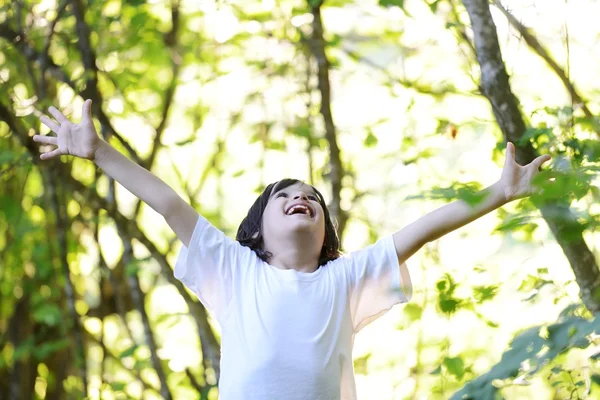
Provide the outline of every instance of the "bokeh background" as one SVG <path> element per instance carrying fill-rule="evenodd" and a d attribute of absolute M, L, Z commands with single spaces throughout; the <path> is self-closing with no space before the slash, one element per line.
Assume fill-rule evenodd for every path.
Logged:
<path fill-rule="evenodd" d="M 357 335 L 353 356 L 360 399 L 533 398 L 600 398 L 596 311 L 600 311 L 599 227 L 599 137 L 600 3 L 594 1 L 432 0 L 107 0 L 14 0 L 0 6 L 0 399 L 217 399 L 219 328 L 193 295 L 173 278 L 172 268 L 181 245 L 162 217 L 86 160 L 69 157 L 41 163 L 32 135 L 49 131 L 37 119 L 52 104 L 77 123 L 84 99 L 93 98 L 93 114 L 99 133 L 123 153 L 164 180 L 214 224 L 232 237 L 254 199 L 268 183 L 286 177 L 300 178 L 323 190 L 337 221 L 345 253 L 362 247 L 451 201 L 476 202 L 475 193 L 499 180 L 507 139 L 517 144 L 517 161 L 524 165 L 541 153 L 553 156 L 539 176 L 545 194 L 511 203 L 424 247 L 408 261 L 415 289 L 410 304 L 397 306 Z"/>

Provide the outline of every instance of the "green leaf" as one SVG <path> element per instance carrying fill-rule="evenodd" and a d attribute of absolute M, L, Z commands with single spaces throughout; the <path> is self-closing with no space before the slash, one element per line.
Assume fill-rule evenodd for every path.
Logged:
<path fill-rule="evenodd" d="M 460 301 L 455 299 L 444 299 L 439 301 L 439 306 L 442 312 L 446 314 L 452 314 L 457 311 Z"/>
<path fill-rule="evenodd" d="M 585 139 L 581 141 L 582 145 L 581 153 L 587 158 L 589 162 L 596 162 L 600 161 L 600 141 L 588 139 Z"/>
<path fill-rule="evenodd" d="M 279 141 L 270 140 L 265 143 L 265 148 L 268 149 L 273 150 L 282 151 L 286 149 L 286 146 L 284 142 L 280 141 Z"/>
<path fill-rule="evenodd" d="M 534 220 L 534 217 L 526 216 L 510 216 L 494 228 L 494 231 L 503 232 L 512 231 L 523 230 L 530 226 L 534 226 L 537 227 L 537 224 L 530 222 L 530 221 Z"/>
<path fill-rule="evenodd" d="M 125 270 L 126 277 L 135 276 L 139 270 L 140 266 L 137 260 L 126 265 Z"/>
<path fill-rule="evenodd" d="M 176 146 L 184 146 L 191 143 L 195 142 L 197 139 L 196 135 L 194 134 L 189 137 L 182 140 L 178 141 L 173 144 Z"/>
<path fill-rule="evenodd" d="M 436 13 L 437 12 L 437 8 L 439 4 L 440 2 L 441 4 L 441 0 L 436 0 L 429 4 L 428 4 L 430 9 L 432 13 Z"/>
<path fill-rule="evenodd" d="M 66 338 L 62 338 L 62 339 L 44 342 L 35 346 L 33 350 L 33 354 L 36 359 L 41 360 L 45 359 L 54 353 L 58 351 L 68 347 L 70 341 Z"/>
<path fill-rule="evenodd" d="M 248 20 L 254 20 L 262 23 L 265 22 L 272 21 L 274 17 L 272 12 L 270 11 L 260 11 L 262 12 L 257 12 L 249 14 L 244 15 L 244 18 Z"/>
<path fill-rule="evenodd" d="M 560 367 L 553 367 L 551 370 L 552 373 L 557 374 L 561 373 L 564 370 Z"/>
<path fill-rule="evenodd" d="M 232 174 L 232 177 L 235 178 L 239 177 L 245 173 L 247 171 L 243 169 L 241 169 L 237 171 Z"/>
<path fill-rule="evenodd" d="M 121 359 L 125 358 L 126 357 L 132 356 L 137 348 L 140 346 L 136 344 L 133 345 L 119 354 L 118 358 Z"/>
<path fill-rule="evenodd" d="M 111 382 L 110 385 L 113 391 L 117 392 L 121 392 L 124 391 L 124 390 L 127 385 L 126 383 L 122 382 Z"/>
<path fill-rule="evenodd" d="M 331 39 L 326 42 L 326 45 L 329 47 L 337 47 L 341 44 L 343 40 L 343 36 L 342 36 L 338 34 L 334 34 Z"/>
<path fill-rule="evenodd" d="M 412 303 L 408 303 L 404 308 L 404 312 L 408 317 L 411 322 L 418 320 L 421 318 L 423 310 L 418 304 Z"/>
<path fill-rule="evenodd" d="M 369 129 L 366 137 L 363 142 L 364 146 L 368 148 L 370 148 L 374 146 L 378 143 L 378 139 L 377 138 L 370 129 Z"/>
<path fill-rule="evenodd" d="M 450 358 L 446 356 L 443 361 L 443 364 L 446 368 L 450 374 L 454 375 L 457 379 L 461 380 L 463 377 L 465 372 L 464 363 L 461 357 L 454 357 Z"/>
<path fill-rule="evenodd" d="M 498 289 L 498 285 L 491 285 L 489 286 L 479 286 L 473 287 L 474 296 L 477 302 L 481 303 L 488 300 L 492 300 L 496 296 Z"/>
<path fill-rule="evenodd" d="M 36 307 L 33 313 L 33 319 L 37 322 L 50 326 L 56 326 L 60 324 L 62 320 L 61 311 L 56 304 L 50 303 L 42 303 Z"/>
<path fill-rule="evenodd" d="M 291 128 L 291 132 L 295 135 L 300 137 L 309 138 L 311 137 L 312 131 L 311 126 L 307 124 L 301 124 Z"/>
<path fill-rule="evenodd" d="M 0 166 L 11 164 L 18 160 L 19 156 L 17 153 L 12 151 L 3 149 L 0 153 Z"/>
<path fill-rule="evenodd" d="M 369 358 L 371 357 L 371 353 L 367 353 L 367 354 L 363 356 L 358 358 L 353 361 L 354 365 L 354 369 L 355 373 L 360 374 L 366 375 L 368 372 L 368 366 L 367 366 Z"/>
<path fill-rule="evenodd" d="M 452 400 L 471 398 L 475 399 L 482 398 L 494 398 L 498 390 L 494 385 L 494 381 L 513 378 L 522 373 L 521 366 L 527 361 L 531 366 L 526 373 L 531 375 L 559 355 L 581 344 L 594 332 L 600 331 L 600 316 L 596 316 L 592 321 L 579 317 L 568 316 L 551 325 L 533 327 L 516 336 L 500 360 L 491 370 L 468 383 L 451 397 Z M 548 335 L 541 335 L 544 330 Z"/>
<path fill-rule="evenodd" d="M 35 347 L 34 337 L 29 337 L 26 339 L 20 341 L 18 345 L 15 349 L 12 357 L 14 361 L 19 361 L 27 358 L 33 351 Z"/>
<path fill-rule="evenodd" d="M 522 146 L 528 142 L 537 140 L 540 137 L 545 137 L 549 140 L 554 137 L 552 129 L 543 127 L 544 128 L 528 128 L 525 132 L 517 142 L 516 145 L 518 146 Z"/>
<path fill-rule="evenodd" d="M 384 7 L 397 6 L 403 9 L 404 9 L 404 0 L 379 0 L 379 5 Z"/>

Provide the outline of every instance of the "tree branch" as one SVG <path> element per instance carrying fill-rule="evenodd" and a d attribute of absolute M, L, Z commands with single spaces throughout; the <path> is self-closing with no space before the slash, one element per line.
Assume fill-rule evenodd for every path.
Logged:
<path fill-rule="evenodd" d="M 176 51 L 177 38 L 180 24 L 180 19 L 179 0 L 173 0 L 171 11 L 171 22 L 172 26 L 170 31 L 165 36 L 165 43 L 169 49 L 171 57 L 171 68 L 172 78 L 169 86 L 165 94 L 165 98 L 163 106 L 161 120 L 155 130 L 156 132 L 152 149 L 149 155 L 142 165 L 146 169 L 151 170 L 158 152 L 162 146 L 161 142 L 162 136 L 166 127 L 169 114 L 173 100 L 175 91 L 177 87 L 177 81 L 179 73 L 181 61 L 179 56 Z M 134 212 L 134 218 L 138 216 L 142 202 L 138 198 Z"/>
<path fill-rule="evenodd" d="M 321 97 L 321 102 L 320 111 L 324 121 L 325 127 L 325 137 L 329 145 L 330 160 L 329 165 L 330 169 L 329 173 L 332 189 L 332 199 L 330 208 L 332 217 L 338 223 L 338 234 L 341 241 L 347 220 L 347 214 L 341 207 L 341 199 L 342 179 L 345 174 L 344 168 L 342 164 L 339 147 L 337 141 L 337 134 L 331 110 L 331 92 L 329 74 L 330 64 L 325 52 L 325 44 L 321 14 L 321 4 L 311 5 L 309 0 L 310 11 L 313 16 L 311 37 L 308 41 L 308 45 L 317 64 L 318 70 L 318 86 Z"/>
<path fill-rule="evenodd" d="M 81 204 L 86 204 L 94 209 L 106 209 L 114 221 L 123 231 L 129 240 L 135 239 L 145 246 L 149 253 L 158 263 L 161 269 L 161 274 L 166 281 L 175 286 L 187 305 L 190 313 L 194 318 L 200 339 L 203 355 L 209 359 L 217 377 L 219 377 L 220 369 L 220 351 L 218 342 L 208 322 L 206 309 L 198 302 L 193 300 L 181 282 L 174 277 L 172 270 L 164 255 L 160 253 L 156 247 L 142 232 L 136 222 L 125 216 L 111 206 L 95 189 L 89 188 L 72 177 L 67 168 L 61 162 L 56 168 L 60 181 L 77 195 Z M 15 133 L 17 138 L 32 156 L 32 162 L 36 165 L 40 163 L 37 146 L 26 134 L 27 130 L 1 102 L 0 104 L 0 119 L 6 122 L 11 130 Z"/>
<path fill-rule="evenodd" d="M 506 140 L 517 144 L 525 131 L 525 124 L 515 96 L 512 92 L 509 84 L 509 80 L 501 54 L 495 25 L 492 19 L 488 0 L 463 0 L 472 24 L 477 59 L 480 65 L 482 92 L 488 99 L 490 103 L 497 122 Z M 560 204 L 555 202 L 547 204 L 541 207 L 541 212 L 568 260 L 575 274 L 576 280 L 580 288 L 582 300 L 591 312 L 600 312 L 600 299 L 596 292 L 600 285 L 600 271 L 593 254 L 585 242 L 582 234 L 584 229 L 578 222 L 571 212 L 567 204 Z M 516 161 L 521 165 L 526 165 L 535 159 L 537 155 L 530 142 L 525 145 L 516 147 Z"/>
<path fill-rule="evenodd" d="M 49 50 L 53 35 L 54 35 L 56 25 L 61 18 L 64 11 L 65 11 L 68 4 L 69 0 L 62 0 L 56 12 L 57 14 L 55 18 L 49 26 L 44 41 L 44 45 L 43 49 L 41 53 L 40 62 L 40 97 L 42 98 L 46 97 L 46 87 L 45 74 L 48 62 Z"/>
<path fill-rule="evenodd" d="M 88 396 L 87 367 L 85 347 L 83 336 L 83 328 L 78 314 L 75 307 L 75 292 L 71 278 L 69 265 L 67 257 L 68 253 L 67 235 L 68 229 L 68 216 L 63 202 L 61 202 L 54 182 L 58 181 L 53 168 L 42 172 L 47 190 L 47 194 L 56 218 L 56 233 L 58 237 L 58 254 L 64 278 L 64 286 L 68 312 L 73 324 L 72 331 L 74 336 L 76 361 L 75 366 L 79 371 L 79 375 L 82 381 L 83 387 L 83 395 Z M 54 163 L 59 162 L 55 160 Z"/>
<path fill-rule="evenodd" d="M 149 390 L 154 392 L 160 395 L 159 391 L 143 378 L 138 369 L 130 369 L 125 366 L 120 358 L 116 355 L 107 347 L 103 341 L 99 340 L 90 333 L 86 331 L 86 339 L 100 346 L 102 349 L 105 357 L 107 356 L 112 359 L 123 368 L 123 370 L 129 373 L 139 381 L 142 385 L 145 390 Z"/>
<path fill-rule="evenodd" d="M 136 271 L 128 274 L 127 282 L 131 290 L 133 302 L 141 318 L 144 331 L 144 335 L 150 352 L 152 364 L 157 374 L 161 384 L 160 389 L 160 393 L 163 398 L 168 400 L 173 398 L 171 393 L 167 384 L 167 378 L 157 353 L 157 347 L 155 337 L 151 327 L 147 313 L 145 309 L 145 296 L 140 287 L 136 269 Z M 124 248 L 123 253 L 126 267 L 130 265 L 133 259 L 133 251 L 130 238 L 129 240 L 123 231 L 118 226 L 119 234 L 123 242 Z"/>
<path fill-rule="evenodd" d="M 92 98 L 93 101 L 92 110 L 97 117 L 101 124 L 107 127 L 109 133 L 116 138 L 125 149 L 133 160 L 140 164 L 143 162 L 137 153 L 125 139 L 115 130 L 106 114 L 101 107 L 101 103 L 97 96 L 92 92 L 92 96 L 87 96 L 87 88 L 82 91 L 76 85 L 61 68 L 54 61 L 48 54 L 47 60 L 43 61 L 47 66 L 47 71 L 56 79 L 66 84 L 83 98 Z M 15 45 L 22 52 L 26 59 L 32 63 L 42 63 L 43 56 L 40 54 L 24 40 L 23 34 L 15 31 L 10 28 L 6 22 L 0 25 L 0 36 L 6 39 Z"/>
<path fill-rule="evenodd" d="M 521 35 L 530 48 L 543 59 L 561 80 L 571 96 L 573 102 L 580 105 L 586 117 L 593 118 L 593 115 L 587 106 L 586 102 L 578 92 L 574 85 L 564 71 L 541 44 L 529 28 L 526 27 L 505 8 L 503 6 L 499 0 L 493 0 L 493 4 L 503 13 L 510 23 Z"/>

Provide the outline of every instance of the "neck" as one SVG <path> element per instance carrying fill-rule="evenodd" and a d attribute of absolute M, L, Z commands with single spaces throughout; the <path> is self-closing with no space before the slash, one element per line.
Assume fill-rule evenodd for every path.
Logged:
<path fill-rule="evenodd" d="M 269 264 L 281 269 L 292 269 L 301 272 L 313 272 L 317 270 L 319 266 L 318 264 L 320 253 L 320 249 L 316 250 L 312 249 L 307 252 L 307 247 L 296 244 L 282 245 L 277 246 L 278 250 L 266 248 L 273 256 L 269 259 Z"/>

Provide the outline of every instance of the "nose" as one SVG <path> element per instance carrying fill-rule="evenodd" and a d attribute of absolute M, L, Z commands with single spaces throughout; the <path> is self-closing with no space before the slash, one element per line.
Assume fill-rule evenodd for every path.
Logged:
<path fill-rule="evenodd" d="M 308 199 L 307 195 L 303 192 L 295 194 L 294 199 L 300 199 L 308 201 Z"/>

